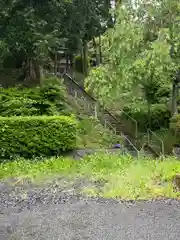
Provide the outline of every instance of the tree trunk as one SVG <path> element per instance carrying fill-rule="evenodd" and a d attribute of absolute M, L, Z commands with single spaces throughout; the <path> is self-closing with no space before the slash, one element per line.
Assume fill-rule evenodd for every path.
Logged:
<path fill-rule="evenodd" d="M 66 57 L 66 72 L 68 72 L 69 66 L 69 56 L 67 52 Z"/>
<path fill-rule="evenodd" d="M 100 64 L 102 64 L 102 57 L 101 44 L 101 34 L 99 34 L 99 52 Z"/>
<path fill-rule="evenodd" d="M 84 40 L 83 49 L 83 57 L 84 71 L 85 76 L 89 75 L 88 74 L 88 47 L 87 42 L 88 41 Z"/>
<path fill-rule="evenodd" d="M 151 103 L 148 102 L 148 128 L 151 129 Z"/>
<path fill-rule="evenodd" d="M 172 88 L 172 103 L 171 112 L 173 116 L 176 112 L 177 114 L 177 87 L 175 81 L 173 81 Z"/>
<path fill-rule="evenodd" d="M 35 75 L 37 79 L 40 79 L 41 75 L 40 67 L 38 61 L 37 60 L 33 60 L 33 63 Z"/>
<path fill-rule="evenodd" d="M 61 74 L 61 67 L 60 69 L 61 65 L 60 67 L 61 57 L 59 53 L 58 66 L 58 74 Z"/>
<path fill-rule="evenodd" d="M 95 50 L 96 62 L 97 67 L 100 63 L 100 57 L 99 50 L 98 52 L 96 41 L 94 36 L 93 39 L 93 45 Z"/>
<path fill-rule="evenodd" d="M 57 72 L 57 52 L 55 50 L 55 54 L 54 65 L 54 73 L 56 76 Z"/>
<path fill-rule="evenodd" d="M 73 68 L 73 54 L 71 54 L 69 55 L 70 67 Z"/>
<path fill-rule="evenodd" d="M 111 3 L 115 5 L 115 1 L 107 0 L 105 2 L 105 7 L 107 14 L 108 12 L 108 17 L 107 26 L 108 28 L 112 28 L 114 24 L 113 21 L 113 19 L 110 13 L 109 12 L 111 9 L 112 8 Z"/>
<path fill-rule="evenodd" d="M 40 67 L 38 61 L 31 58 L 27 59 L 26 65 L 24 70 L 25 72 L 25 79 L 24 84 L 28 86 L 32 86 L 41 84 L 40 83 L 40 80 L 41 76 Z"/>
<path fill-rule="evenodd" d="M 82 69 L 82 73 L 84 73 L 84 62 L 83 49 L 83 45 L 81 48 L 81 57 Z"/>

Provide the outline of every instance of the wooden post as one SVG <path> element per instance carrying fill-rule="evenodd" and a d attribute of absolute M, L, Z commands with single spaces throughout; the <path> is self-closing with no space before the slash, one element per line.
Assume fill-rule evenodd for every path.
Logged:
<path fill-rule="evenodd" d="M 97 103 L 95 103 L 94 110 L 94 114 L 95 118 L 98 118 L 98 114 L 97 109 L 98 111 L 97 107 Z"/>
<path fill-rule="evenodd" d="M 106 130 L 107 124 L 106 119 L 104 125 L 104 126 Z"/>
<path fill-rule="evenodd" d="M 74 94 L 75 98 L 77 98 L 77 91 L 75 89 Z"/>

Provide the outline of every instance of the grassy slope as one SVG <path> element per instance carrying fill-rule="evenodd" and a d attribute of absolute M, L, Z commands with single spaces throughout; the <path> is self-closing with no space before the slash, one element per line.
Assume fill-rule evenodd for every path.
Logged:
<path fill-rule="evenodd" d="M 180 198 L 180 192 L 174 191 L 174 186 L 172 180 L 175 174 L 180 172 L 180 162 L 173 158 L 169 158 L 164 161 L 150 160 L 150 159 L 135 161 L 129 156 L 101 155 L 94 155 L 86 158 L 82 161 L 74 161 L 70 159 L 54 158 L 38 162 L 33 162 L 21 160 L 16 161 L 3 164 L 0 165 L 0 177 L 1 179 L 14 177 L 20 179 L 30 178 L 37 182 L 46 178 L 50 179 L 59 176 L 63 176 L 68 179 L 81 179 L 81 177 L 92 183 L 97 182 L 103 183 L 100 189 L 94 184 L 85 186 L 80 190 L 84 193 L 90 195 L 96 195 L 110 198 L 119 197 L 123 199 L 149 199 L 161 197 L 176 198 Z"/>
<path fill-rule="evenodd" d="M 76 141 L 77 148 L 107 148 L 112 147 L 115 143 L 116 145 L 117 141 L 121 142 L 121 137 L 114 134 L 109 130 L 104 128 L 98 121 L 98 120 L 92 117 L 85 117 L 79 121 L 77 135 L 77 143 Z"/>

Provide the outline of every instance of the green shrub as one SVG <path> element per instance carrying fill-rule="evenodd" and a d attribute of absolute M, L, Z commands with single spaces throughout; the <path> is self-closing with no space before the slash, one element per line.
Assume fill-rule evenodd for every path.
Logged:
<path fill-rule="evenodd" d="M 52 77 L 42 79 L 41 82 L 41 86 L 40 91 L 42 98 L 45 102 L 46 101 L 50 102 L 52 108 L 53 105 L 55 107 L 57 112 L 61 112 L 61 114 L 69 115 L 72 111 L 72 107 L 71 107 L 68 99 L 68 95 L 66 91 L 65 85 L 64 85 L 62 80 L 56 77 L 52 76 Z M 51 115 L 53 114 L 48 114 Z"/>
<path fill-rule="evenodd" d="M 74 148 L 76 143 L 76 121 L 72 118 L 65 116 L 34 116 L 32 117 L 0 117 L 0 147 L 1 145 L 0 155 L 1 159 L 9 159 L 12 157 L 20 156 L 26 158 L 30 158 L 44 156 L 50 156 L 57 155 L 61 152 L 63 152 Z"/>
<path fill-rule="evenodd" d="M 174 115 L 171 119 L 170 124 L 170 129 L 173 134 L 173 136 L 175 140 L 174 144 L 178 144 L 179 146 L 180 142 L 180 114 L 178 114 Z"/>
<path fill-rule="evenodd" d="M 180 114 L 175 114 L 171 119 L 170 124 L 170 128 L 179 135 L 180 133 Z"/>
<path fill-rule="evenodd" d="M 170 100 L 172 90 L 171 87 L 171 85 L 160 85 L 155 95 L 156 102 L 159 103 L 164 103 L 168 102 L 169 98 Z"/>
<path fill-rule="evenodd" d="M 154 104 L 152 105 L 151 106 L 151 128 L 152 130 L 156 130 L 162 128 L 168 128 L 169 126 L 171 115 L 171 114 L 170 110 L 168 110 L 165 104 Z M 138 129 L 143 132 L 147 131 L 148 127 L 149 129 L 148 122 L 148 109 L 146 105 L 142 106 L 139 106 L 139 108 L 133 106 L 124 108 L 124 111 L 130 116 L 135 119 L 138 123 Z M 126 115 L 122 115 L 122 118 L 127 118 L 127 116 Z"/>
<path fill-rule="evenodd" d="M 93 148 L 112 147 L 118 141 L 122 142 L 121 136 L 116 135 L 111 131 L 108 129 L 104 128 L 96 118 L 90 117 L 80 116 L 81 118 L 78 123 L 77 134 L 77 147 L 82 148 L 84 147 L 89 148 Z"/>
<path fill-rule="evenodd" d="M 64 87 L 61 81 L 55 77 L 50 77 L 43 80 L 40 87 L 32 88 L 24 88 L 20 86 L 15 88 L 10 88 L 6 89 L 2 88 L 0 90 L 0 116 L 6 117 L 9 116 L 17 116 L 50 115 L 59 115 L 61 114 L 66 115 L 71 112 L 71 108 L 66 99 L 66 92 Z"/>

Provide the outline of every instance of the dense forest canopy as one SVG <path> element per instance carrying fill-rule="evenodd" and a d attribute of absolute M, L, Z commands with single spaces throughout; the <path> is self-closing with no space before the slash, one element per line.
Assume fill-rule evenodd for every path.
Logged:
<path fill-rule="evenodd" d="M 62 49 L 66 49 L 66 53 L 71 60 L 75 54 L 81 51 L 82 47 L 86 48 L 87 42 L 93 38 L 98 36 L 104 32 L 109 26 L 112 26 L 113 21 L 109 10 L 111 7 L 110 0 L 53 0 L 44 0 L 46 1 L 34 0 L 30 1 L 26 0 L 6 0 L 0 2 L 0 67 L 11 68 L 9 67 L 24 68 L 25 73 L 24 78 L 39 78 L 40 74 L 40 67 L 44 67 L 46 64 L 50 64 L 51 60 L 50 56 L 57 51 Z"/>

